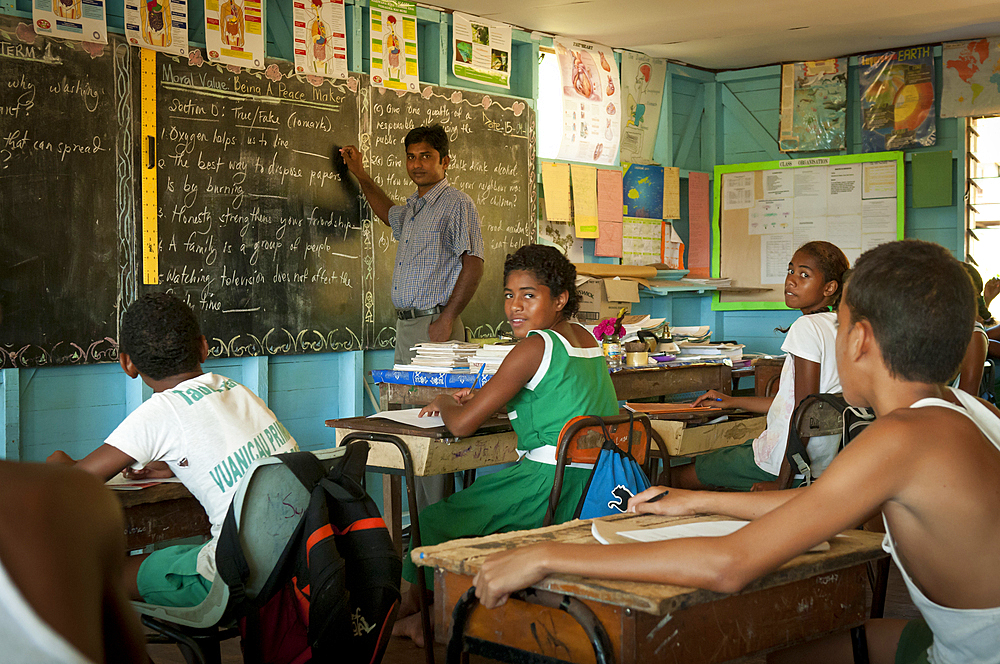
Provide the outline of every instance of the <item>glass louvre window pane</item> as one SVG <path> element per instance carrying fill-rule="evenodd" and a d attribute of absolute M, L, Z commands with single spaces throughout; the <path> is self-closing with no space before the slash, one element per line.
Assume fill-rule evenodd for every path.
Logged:
<path fill-rule="evenodd" d="M 969 185 L 968 214 L 969 227 L 973 229 L 986 228 L 1000 224 L 1000 117 L 974 119 L 970 121 L 969 142 L 969 176 L 972 180 Z"/>
<path fill-rule="evenodd" d="M 973 209 L 969 210 L 970 221 L 975 229 L 985 225 L 996 225 L 1000 224 L 1000 201 L 995 203 L 979 204 L 975 204 Z"/>

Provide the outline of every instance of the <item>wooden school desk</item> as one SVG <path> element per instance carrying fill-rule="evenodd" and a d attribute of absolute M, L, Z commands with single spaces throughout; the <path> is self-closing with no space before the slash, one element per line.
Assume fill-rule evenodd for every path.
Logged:
<path fill-rule="evenodd" d="M 605 629 L 613 659 L 616 663 L 681 662 L 692 664 L 721 662 L 798 643 L 862 624 L 866 618 L 866 562 L 883 557 L 880 534 L 852 530 L 833 540 L 829 551 L 803 554 L 734 595 L 663 584 L 599 580 L 567 575 L 552 575 L 534 586 L 549 607 L 512 598 L 502 607 L 490 611 L 476 605 L 467 616 L 465 636 L 477 640 L 476 645 L 503 644 L 521 650 L 571 662 L 594 663 L 595 651 L 579 622 L 557 608 L 565 595 L 581 599 Z M 575 521 L 546 528 L 454 541 L 413 552 L 419 564 L 435 567 L 435 623 L 438 640 L 446 643 L 451 634 L 453 608 L 469 587 L 484 558 L 492 553 L 539 542 L 594 543 L 590 521 Z M 620 515 L 613 520 L 632 520 L 637 524 L 655 526 L 719 517 L 666 517 L 650 515 Z"/>
<path fill-rule="evenodd" d="M 148 544 L 201 535 L 207 537 L 210 533 L 210 524 L 202 506 L 180 482 L 158 483 L 140 490 L 114 491 L 123 509 L 127 550 L 144 549 Z"/>
<path fill-rule="evenodd" d="M 618 400 L 624 401 L 690 392 L 700 392 L 715 389 L 726 394 L 732 394 L 732 368 L 723 364 L 706 364 L 675 367 L 657 366 L 638 368 L 623 368 L 612 373 L 611 377 Z M 379 408 L 384 411 L 396 406 L 425 406 L 439 395 L 453 392 L 458 388 L 446 388 L 433 385 L 413 385 L 390 382 L 379 382 L 378 376 L 398 372 L 377 372 L 375 377 L 379 387 Z"/>

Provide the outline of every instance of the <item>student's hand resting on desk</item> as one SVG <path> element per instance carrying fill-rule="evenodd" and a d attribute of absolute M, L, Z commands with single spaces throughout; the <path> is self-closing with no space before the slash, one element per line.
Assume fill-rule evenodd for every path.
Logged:
<path fill-rule="evenodd" d="M 733 407 L 733 397 L 714 390 L 709 390 L 694 401 L 693 406 L 714 406 L 724 408 Z"/>
<path fill-rule="evenodd" d="M 698 492 L 681 489 L 654 486 L 630 498 L 628 505 L 627 512 L 656 514 L 670 516 L 685 516 L 700 513 L 693 504 Z"/>
<path fill-rule="evenodd" d="M 154 461 L 145 466 L 144 468 L 137 470 L 130 468 L 126 468 L 122 471 L 122 475 L 129 480 L 143 480 L 162 479 L 174 477 L 174 473 L 170 469 L 165 462 L 159 461 Z"/>
<path fill-rule="evenodd" d="M 432 402 L 421 409 L 418 417 L 433 416 L 440 415 L 442 402 L 450 402 L 454 403 L 455 399 L 453 395 L 438 395 Z"/>
<path fill-rule="evenodd" d="M 473 581 L 477 597 L 482 605 L 490 609 L 503 605 L 511 593 L 528 587 L 542 580 L 549 573 L 544 565 L 544 544 L 527 547 L 522 547 L 487 557 Z"/>

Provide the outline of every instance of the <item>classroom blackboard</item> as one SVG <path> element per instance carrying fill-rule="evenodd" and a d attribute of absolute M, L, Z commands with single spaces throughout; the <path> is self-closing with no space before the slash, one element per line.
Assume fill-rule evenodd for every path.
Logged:
<path fill-rule="evenodd" d="M 475 336 L 491 336 L 502 321 L 502 263 L 507 252 L 535 239 L 534 114 L 524 100 L 431 86 L 414 95 L 376 91 L 363 73 L 341 80 L 293 76 L 291 63 L 269 59 L 264 70 L 248 71 L 207 63 L 196 49 L 186 59 L 129 47 L 115 35 L 106 47 L 36 37 L 25 20 L 0 16 L 0 307 L 0 367 L 39 366 L 116 360 L 120 312 L 142 292 L 169 290 L 188 300 L 198 316 L 214 357 L 391 348 L 394 341 L 394 312 L 389 295 L 395 245 L 387 228 L 373 219 L 354 179 L 330 157 L 340 145 L 358 144 L 366 154 L 371 171 L 399 203 L 414 191 L 403 164 L 402 138 L 408 127 L 442 121 L 454 140 L 450 180 L 474 199 L 480 212 L 487 256 L 484 279 L 462 318 Z"/>
<path fill-rule="evenodd" d="M 349 350 L 362 348 L 362 293 L 372 287 L 365 278 L 362 210 L 358 187 L 330 159 L 335 146 L 358 142 L 361 114 L 360 76 L 338 81 L 294 75 L 292 62 L 267 60 L 264 70 L 238 70 L 193 59 L 157 54 L 155 63 L 157 232 L 159 249 L 156 285 L 144 285 L 142 290 L 168 290 L 183 296 L 198 314 L 213 357 Z M 143 72 L 142 85 L 148 85 L 149 72 Z"/>
<path fill-rule="evenodd" d="M 505 321 L 502 292 L 503 263 L 507 254 L 536 240 L 535 136 L 535 112 L 522 100 L 427 85 L 419 95 L 382 90 L 372 91 L 372 128 L 366 143 L 370 148 L 369 167 L 373 176 L 393 200 L 401 204 L 416 191 L 406 172 L 403 139 L 412 127 L 441 123 L 449 133 L 451 162 L 446 174 L 450 183 L 471 197 L 480 215 L 485 252 L 484 274 L 475 296 L 461 316 L 473 338 L 496 336 L 499 327 Z M 390 348 L 394 342 L 395 312 L 390 298 L 393 262 L 397 245 L 389 227 L 379 222 L 375 226 L 375 334 L 373 348 Z"/>
<path fill-rule="evenodd" d="M 134 290 L 129 247 L 118 239 L 131 236 L 132 182 L 131 136 L 132 100 L 129 80 L 132 52 L 122 38 L 111 36 L 109 45 L 79 44 L 34 35 L 29 23 L 0 15 L 0 307 L 0 367 L 27 367 L 115 360 L 117 356 L 118 305 L 122 293 Z"/>

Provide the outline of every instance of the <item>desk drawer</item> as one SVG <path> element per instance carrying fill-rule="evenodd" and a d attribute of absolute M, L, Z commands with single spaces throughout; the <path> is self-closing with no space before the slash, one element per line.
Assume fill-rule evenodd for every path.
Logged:
<path fill-rule="evenodd" d="M 740 444 L 757 437 L 766 427 L 766 416 L 755 416 L 749 418 L 732 420 L 716 424 L 708 424 L 697 426 L 690 426 L 684 421 L 653 419 L 651 422 L 653 430 L 661 436 L 670 456 L 689 456 Z"/>

